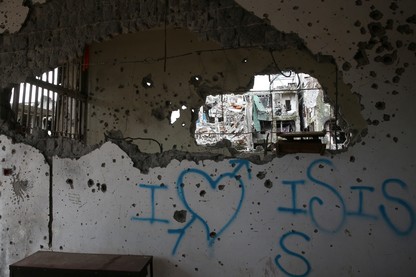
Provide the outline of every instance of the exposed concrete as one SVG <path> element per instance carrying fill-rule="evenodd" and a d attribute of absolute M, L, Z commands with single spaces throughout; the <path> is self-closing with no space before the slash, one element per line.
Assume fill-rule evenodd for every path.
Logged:
<path fill-rule="evenodd" d="M 217 41 L 225 48 L 235 47 L 254 46 L 276 49 L 283 49 L 302 46 L 302 42 L 295 34 L 285 34 L 276 30 L 261 19 L 246 11 L 231 0 L 223 1 L 169 1 L 169 7 L 165 6 L 165 1 L 134 1 L 126 0 L 114 2 L 110 1 L 51 0 L 43 4 L 33 5 L 23 27 L 16 33 L 3 33 L 0 42 L 0 66 L 4 69 L 4 73 L 0 77 L 0 87 L 5 87 L 22 81 L 28 76 L 39 74 L 82 55 L 84 46 L 96 41 L 103 41 L 121 34 L 136 32 L 166 25 L 185 28 L 193 32 L 197 32 L 202 39 Z M 68 7 L 77 7 L 77 12 L 73 14 L 67 13 Z M 16 31 L 17 27 L 9 27 L 10 31 Z M 16 12 L 23 17 L 25 12 Z"/>
<path fill-rule="evenodd" d="M 206 149 L 195 145 L 193 134 L 196 116 L 188 111 L 181 119 L 182 126 L 169 126 L 169 116 L 172 111 L 185 103 L 189 108 L 197 109 L 203 102 L 206 95 L 230 91 L 243 92 L 251 87 L 253 75 L 260 73 L 274 73 L 279 70 L 271 61 L 269 49 L 279 62 L 279 67 L 308 73 L 317 78 L 325 88 L 329 98 L 335 99 L 335 66 L 331 57 L 319 55 L 313 56 L 295 34 L 286 34 L 278 31 L 268 24 L 268 20 L 258 18 L 247 12 L 232 1 L 200 1 L 189 3 L 185 1 L 170 2 L 167 10 L 164 2 L 124 1 L 117 3 L 103 2 L 101 6 L 94 2 L 83 3 L 77 16 L 66 14 L 66 8 L 75 5 L 72 0 L 52 1 L 42 4 L 30 5 L 30 12 L 20 32 L 2 34 L 0 42 L 1 58 L 5 72 L 0 78 L 0 87 L 21 81 L 32 74 L 37 74 L 81 55 L 85 45 L 92 43 L 90 71 L 90 98 L 91 102 L 88 145 L 102 144 L 105 131 L 121 129 L 129 138 L 139 136 L 161 140 L 165 150 L 178 149 L 185 152 L 217 152 L 213 156 L 236 156 L 235 149 Z M 340 111 L 353 135 L 352 144 L 361 139 L 367 124 L 360 115 L 358 99 L 343 82 L 338 81 Z M 51 140 L 36 135 L 25 140 L 49 156 L 56 154 L 62 157 L 79 157 L 96 146 L 84 147 L 66 140 Z M 139 113 L 134 107 L 136 101 L 130 92 L 126 98 L 127 104 L 111 98 L 115 91 L 121 92 L 134 90 L 146 104 Z M 142 33 L 138 36 L 126 35 L 110 40 L 118 35 L 152 29 L 164 26 L 185 28 L 190 31 L 168 30 L 166 39 L 163 30 Z M 134 55 L 123 49 L 121 53 L 111 56 L 116 45 L 131 45 L 138 43 L 142 48 L 133 47 Z M 159 152 L 158 145 L 140 145 L 141 152 Z M 186 74 L 175 69 L 182 64 L 187 64 Z M 201 76 L 202 81 L 197 83 L 190 81 L 195 74 Z M 165 38 L 168 44 L 167 55 L 164 59 L 163 47 Z M 151 86 L 143 90 L 144 79 L 152 82 Z M 242 59 L 249 59 L 248 66 L 241 67 Z M 269 161 L 253 155 L 252 161 Z M 154 101 L 156 91 L 164 96 Z M 134 130 L 138 119 L 142 129 Z M 118 81 L 114 80 L 114 71 L 118 72 Z M 104 115 L 106 110 L 111 117 L 106 120 Z M 111 40 L 101 45 L 96 41 Z M 20 135 L 8 132 L 12 137 Z M 137 79 L 142 80 L 142 84 L 136 83 Z M 45 17 L 45 13 L 55 15 Z M 95 123 L 94 116 L 100 119 Z M 194 36 L 189 31 L 199 34 Z"/>

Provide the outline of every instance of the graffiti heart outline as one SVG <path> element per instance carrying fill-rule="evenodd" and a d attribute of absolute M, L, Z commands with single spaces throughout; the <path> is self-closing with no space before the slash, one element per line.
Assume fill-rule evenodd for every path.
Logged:
<path fill-rule="evenodd" d="M 233 165 L 238 164 L 232 172 L 223 173 L 215 179 L 200 169 L 192 168 L 185 170 L 178 176 L 177 185 L 178 195 L 185 207 L 191 214 L 191 218 L 183 228 L 179 229 L 169 229 L 167 233 L 174 234 L 180 234 L 173 249 L 172 254 L 174 255 L 187 229 L 198 219 L 203 225 L 206 232 L 206 237 L 209 246 L 212 246 L 217 238 L 223 233 L 236 218 L 241 208 L 245 194 L 245 188 L 244 183 L 239 175 L 237 174 L 241 168 L 246 167 L 248 174 L 248 178 L 251 179 L 251 172 L 249 168 L 249 162 L 246 160 L 230 160 L 229 162 Z M 227 222 L 212 237 L 210 227 L 205 219 L 192 209 L 186 199 L 183 188 L 183 178 L 190 173 L 198 174 L 208 181 L 209 185 L 212 190 L 216 190 L 220 182 L 225 178 L 235 178 L 239 183 L 241 190 L 241 195 L 236 208 L 234 212 Z"/>

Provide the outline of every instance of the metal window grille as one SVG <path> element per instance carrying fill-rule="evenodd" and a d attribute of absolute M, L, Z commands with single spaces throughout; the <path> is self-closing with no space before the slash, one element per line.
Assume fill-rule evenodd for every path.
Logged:
<path fill-rule="evenodd" d="M 12 111 L 14 112 L 15 118 L 24 133 L 31 134 L 36 130 L 45 130 L 50 137 L 65 137 L 80 140 L 85 140 L 86 128 L 87 96 L 84 88 L 86 87 L 84 83 L 86 74 L 83 70 L 80 63 L 70 63 L 58 67 L 39 76 L 26 79 L 26 82 L 18 84 L 12 89 L 11 104 Z"/>

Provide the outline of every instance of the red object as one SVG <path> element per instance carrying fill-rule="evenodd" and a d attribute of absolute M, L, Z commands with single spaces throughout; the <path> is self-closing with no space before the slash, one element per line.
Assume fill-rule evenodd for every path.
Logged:
<path fill-rule="evenodd" d="M 83 71 L 87 70 L 89 67 L 90 54 L 89 47 L 90 46 L 86 45 L 84 50 L 84 54 L 82 68 Z"/>

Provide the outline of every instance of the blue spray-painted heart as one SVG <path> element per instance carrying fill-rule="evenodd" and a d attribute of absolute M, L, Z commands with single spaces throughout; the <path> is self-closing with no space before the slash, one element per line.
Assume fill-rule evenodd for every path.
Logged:
<path fill-rule="evenodd" d="M 215 241 L 229 226 L 236 218 L 241 208 L 244 199 L 245 191 L 244 183 L 240 175 L 237 175 L 241 168 L 246 167 L 249 180 L 251 177 L 249 166 L 249 162 L 245 160 L 231 160 L 230 162 L 234 167 L 234 171 L 222 174 L 218 178 L 214 179 L 204 171 L 198 169 L 192 168 L 183 171 L 179 176 L 177 182 L 178 194 L 180 199 L 191 215 L 190 219 L 184 227 L 180 229 L 171 229 L 167 231 L 172 234 L 180 234 L 171 254 L 175 254 L 177 249 L 187 230 L 196 220 L 199 220 L 204 226 L 206 233 L 206 239 L 211 247 Z M 213 192 L 224 189 L 224 183 L 228 182 L 232 182 L 236 184 L 235 188 L 240 192 L 240 196 L 236 198 L 236 203 L 228 209 L 233 211 L 228 219 L 226 218 L 221 225 L 217 228 L 215 233 L 206 218 L 205 219 L 200 210 L 198 213 L 198 201 L 192 198 L 187 199 L 185 193 L 185 185 L 187 177 L 192 176 L 193 173 L 195 178 L 199 178 L 202 182 L 205 181 L 209 184 L 208 188 Z M 215 215 L 221 217 L 224 213 Z"/>

